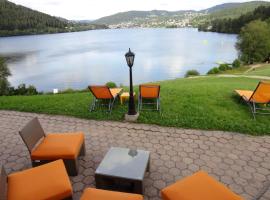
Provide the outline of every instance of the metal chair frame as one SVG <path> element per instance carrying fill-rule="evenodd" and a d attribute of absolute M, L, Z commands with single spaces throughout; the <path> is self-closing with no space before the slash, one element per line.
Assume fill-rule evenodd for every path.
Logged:
<path fill-rule="evenodd" d="M 269 115 L 270 113 L 270 106 L 270 102 L 266 103 L 259 103 L 252 100 L 252 98 L 255 93 L 259 87 L 261 83 L 260 81 L 253 93 L 249 99 L 244 96 L 241 96 L 239 102 L 242 99 L 249 107 L 253 116 L 254 120 L 256 120 L 256 114 L 267 115 Z M 267 108 L 263 108 L 260 106 L 259 108 L 259 105 L 262 105 L 266 107 Z M 261 111 L 269 111 L 269 112 L 259 112 Z"/>
<path fill-rule="evenodd" d="M 108 110 L 106 110 L 110 113 L 111 113 L 113 108 L 114 104 L 115 101 L 118 96 L 118 94 L 115 98 L 111 99 L 107 100 L 109 99 L 97 99 L 95 96 L 94 99 L 90 105 L 90 112 L 92 112 L 98 108 L 104 107 L 108 107 Z M 102 103 L 105 101 L 110 101 L 107 103 Z"/>
<path fill-rule="evenodd" d="M 92 102 L 90 104 L 89 108 L 90 112 L 93 112 L 97 108 L 101 108 L 102 106 L 104 107 L 108 107 L 108 112 L 111 114 L 114 104 L 114 103 L 119 96 L 120 93 L 118 94 L 114 97 L 111 93 L 111 92 L 108 87 L 107 87 L 110 92 L 111 98 L 109 99 L 101 99 L 96 97 L 94 92 L 92 91 L 91 87 L 94 87 L 92 86 L 88 86 L 89 89 L 94 96 L 94 98 Z M 108 103 L 104 103 L 104 101 L 108 101 Z"/>
<path fill-rule="evenodd" d="M 159 88 L 158 97 L 156 98 L 144 98 L 141 96 L 141 92 L 139 88 L 138 103 L 138 109 L 139 111 L 143 110 L 154 111 L 159 111 L 161 114 L 161 105 L 160 90 L 160 86 L 158 86 Z M 156 108 L 152 109 L 143 109 L 143 105 L 156 105 Z M 149 102 L 145 103 L 144 104 L 143 99 L 153 100 L 154 99 L 157 101 L 153 103 Z M 140 85 L 139 87 L 141 87 Z"/>

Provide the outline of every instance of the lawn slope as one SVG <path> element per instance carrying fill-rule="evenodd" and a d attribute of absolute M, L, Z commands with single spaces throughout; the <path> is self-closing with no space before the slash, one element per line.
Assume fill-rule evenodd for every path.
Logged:
<path fill-rule="evenodd" d="M 156 112 L 146 111 L 140 113 L 139 122 L 144 123 L 159 124 L 157 125 L 199 129 L 232 131 L 257 135 L 270 135 L 269 116 L 258 116 L 256 122 L 252 117 L 248 108 L 245 104 L 238 102 L 239 98 L 233 93 L 234 89 L 254 89 L 259 80 L 247 78 L 206 77 L 201 78 L 179 79 L 160 82 L 161 86 L 161 97 L 162 113 L 161 115 Z M 66 115 L 90 119 L 107 120 L 123 120 L 123 116 L 127 110 L 127 106 L 116 105 L 111 116 L 101 111 L 89 112 L 89 104 L 92 99 L 92 94 L 88 93 L 79 93 L 52 95 L 0 97 L 0 109 L 52 114 Z"/>

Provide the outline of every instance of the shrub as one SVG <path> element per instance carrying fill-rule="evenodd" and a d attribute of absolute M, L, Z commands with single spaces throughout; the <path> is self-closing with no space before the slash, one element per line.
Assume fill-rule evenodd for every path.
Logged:
<path fill-rule="evenodd" d="M 108 82 L 107 84 L 106 82 L 106 86 L 110 88 L 116 88 L 117 87 L 116 83 L 112 82 Z"/>
<path fill-rule="evenodd" d="M 232 67 L 235 68 L 239 68 L 241 65 L 241 63 L 239 59 L 235 59 L 232 64 Z"/>
<path fill-rule="evenodd" d="M 211 69 L 206 73 L 209 74 L 218 74 L 220 72 L 219 68 L 215 67 Z"/>
<path fill-rule="evenodd" d="M 36 86 L 30 85 L 27 88 L 25 84 L 21 84 L 17 87 L 19 88 L 9 87 L 7 95 L 8 94 L 9 96 L 18 95 L 35 95 L 39 94 L 36 88 L 34 87 Z"/>
<path fill-rule="evenodd" d="M 7 77 L 11 75 L 11 74 L 6 64 L 4 59 L 0 57 L 0 96 L 3 95 L 9 94 L 8 93 L 9 83 Z"/>
<path fill-rule="evenodd" d="M 27 95 L 37 95 L 38 93 L 38 92 L 35 86 L 31 85 L 29 85 L 29 87 L 27 89 Z"/>
<path fill-rule="evenodd" d="M 222 71 L 226 71 L 231 69 L 228 64 L 220 64 L 219 66 L 219 70 Z"/>
<path fill-rule="evenodd" d="M 185 75 L 185 77 L 195 76 L 199 76 L 201 74 L 196 70 L 188 70 Z"/>
<path fill-rule="evenodd" d="M 16 94 L 19 95 L 26 95 L 27 93 L 27 89 L 25 84 L 20 84 L 16 90 L 17 90 Z"/>

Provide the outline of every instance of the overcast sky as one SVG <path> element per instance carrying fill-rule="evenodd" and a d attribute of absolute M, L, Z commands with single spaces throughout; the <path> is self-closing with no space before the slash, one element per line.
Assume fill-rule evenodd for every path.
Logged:
<path fill-rule="evenodd" d="M 74 19 L 78 20 L 87 19 L 91 20 L 106 16 L 120 12 L 132 10 L 152 10 L 156 9 L 161 10 L 168 10 L 172 11 L 177 10 L 190 10 L 188 9 L 197 10 L 204 9 L 209 7 L 223 3 L 230 2 L 244 2 L 247 0 L 9 0 L 12 2 L 43 12 L 48 14 L 65 18 L 70 20 Z"/>

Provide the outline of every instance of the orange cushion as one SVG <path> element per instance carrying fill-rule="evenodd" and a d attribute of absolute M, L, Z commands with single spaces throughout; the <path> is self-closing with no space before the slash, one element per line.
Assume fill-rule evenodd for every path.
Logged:
<path fill-rule="evenodd" d="M 244 100 L 249 101 L 250 98 L 254 92 L 255 91 L 245 90 L 235 90 L 236 93 L 240 96 L 244 98 Z"/>
<path fill-rule="evenodd" d="M 218 182 L 213 178 L 209 176 L 206 172 L 200 171 L 193 175 L 177 182 L 173 185 L 169 186 L 161 191 L 162 199 L 165 200 L 245 200 L 231 191 L 225 186 L 222 184 Z"/>
<path fill-rule="evenodd" d="M 8 176 L 8 200 L 57 200 L 66 198 L 72 195 L 72 187 L 64 165 L 63 160 L 58 160 L 41 166 L 33 168 L 23 171 L 12 174 Z"/>
<path fill-rule="evenodd" d="M 80 199 L 81 200 L 143 200 L 143 196 L 138 194 L 134 194 L 119 192 L 103 190 L 91 188 L 88 188 L 84 190 L 83 194 Z"/>
<path fill-rule="evenodd" d="M 160 86 L 158 85 L 140 85 L 140 96 L 143 98 L 158 98 L 159 96 Z"/>
<path fill-rule="evenodd" d="M 112 95 L 114 98 L 118 95 L 119 95 L 120 92 L 121 94 L 122 88 L 110 88 L 110 91 Z"/>
<path fill-rule="evenodd" d="M 81 131 L 77 133 L 62 133 L 48 134 L 37 147 L 33 150 L 31 154 L 31 158 L 34 160 L 46 160 L 65 159 L 75 159 L 78 155 L 80 151 L 82 145 L 84 141 L 84 135 Z"/>

